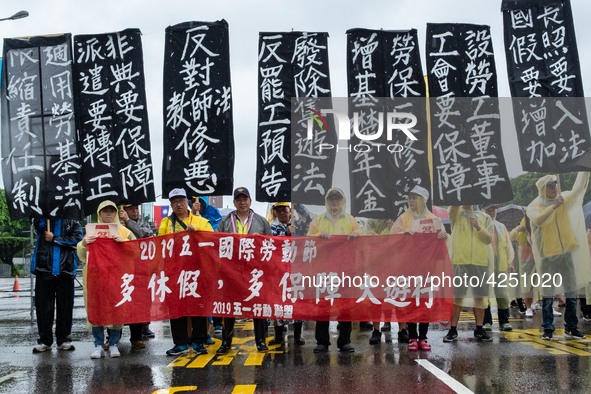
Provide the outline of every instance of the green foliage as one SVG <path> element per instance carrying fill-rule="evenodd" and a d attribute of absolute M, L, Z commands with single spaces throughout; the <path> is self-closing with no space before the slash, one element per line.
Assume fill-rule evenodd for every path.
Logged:
<path fill-rule="evenodd" d="M 510 180 L 515 198 L 511 201 L 500 205 L 503 206 L 513 204 L 523 206 L 529 205 L 538 195 L 538 190 L 535 184 L 538 179 L 547 174 L 545 173 L 525 173 Z M 577 172 L 560 174 L 560 182 L 561 190 L 565 191 L 572 190 L 577 174 Z M 591 200 L 591 189 L 587 189 L 584 199 L 584 205 Z"/>
<path fill-rule="evenodd" d="M 20 251 L 29 246 L 30 240 L 29 238 L 21 237 L 0 237 L 0 260 L 6 264 L 13 265 L 13 258 L 16 253 Z"/>
<path fill-rule="evenodd" d="M 26 253 L 30 252 L 30 238 L 23 235 L 30 230 L 31 223 L 29 219 L 25 218 L 15 221 L 11 221 L 5 196 L 4 190 L 0 188 L 0 260 L 4 263 L 13 266 L 13 257 L 20 251 L 21 255 L 24 248 Z"/>
<path fill-rule="evenodd" d="M 20 219 L 15 221 L 11 221 L 9 214 L 7 203 L 5 196 L 4 190 L 0 188 L 0 232 L 2 233 L 0 236 L 5 236 L 2 234 L 7 233 L 16 237 L 22 237 L 24 233 L 29 231 L 31 223 L 30 219 L 26 218 Z"/>

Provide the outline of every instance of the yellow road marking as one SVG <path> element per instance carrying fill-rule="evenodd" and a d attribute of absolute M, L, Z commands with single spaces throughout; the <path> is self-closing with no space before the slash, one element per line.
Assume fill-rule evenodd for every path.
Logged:
<path fill-rule="evenodd" d="M 582 340 L 556 340 L 550 341 L 541 339 L 542 333 L 535 329 L 529 329 L 527 330 L 514 330 L 508 333 L 502 332 L 505 334 L 505 338 L 512 341 L 517 341 L 523 344 L 532 346 L 535 348 L 545 350 L 552 354 L 573 354 L 581 356 L 591 356 L 591 350 L 587 344 L 590 341 Z M 555 330 L 554 334 L 563 335 L 565 331 L 561 329 L 559 330 Z"/>
<path fill-rule="evenodd" d="M 175 387 L 163 389 L 160 389 L 152 393 L 155 394 L 170 394 L 183 391 L 192 391 L 197 389 L 197 386 L 184 386 L 180 387 Z"/>
<path fill-rule="evenodd" d="M 256 387 L 256 385 L 235 385 L 234 390 L 233 389 L 232 394 L 254 394 Z"/>

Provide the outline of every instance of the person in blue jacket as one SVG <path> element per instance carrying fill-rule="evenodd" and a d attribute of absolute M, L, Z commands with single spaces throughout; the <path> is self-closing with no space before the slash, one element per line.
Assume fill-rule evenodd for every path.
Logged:
<path fill-rule="evenodd" d="M 74 279 L 76 275 L 78 260 L 76 252 L 76 246 L 83 238 L 82 230 L 78 221 L 70 219 L 58 219 L 48 220 L 41 218 L 34 221 L 38 236 L 31 264 L 31 273 L 36 275 L 35 286 L 35 304 L 39 337 L 37 344 L 33 349 L 33 353 L 40 353 L 51 349 L 53 342 L 53 330 L 54 312 L 57 308 L 56 325 L 56 331 L 57 349 L 67 351 L 76 350 L 70 339 L 74 301 Z"/>
<path fill-rule="evenodd" d="M 201 216 L 209 221 L 215 232 L 218 225 L 222 218 L 222 216 L 218 209 L 208 204 L 208 197 L 202 196 L 200 197 L 192 197 L 191 202 L 192 214 L 197 216 Z"/>

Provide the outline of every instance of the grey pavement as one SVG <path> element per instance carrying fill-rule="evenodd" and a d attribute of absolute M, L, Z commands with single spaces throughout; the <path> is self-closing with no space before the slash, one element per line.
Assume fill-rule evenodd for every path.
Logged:
<path fill-rule="evenodd" d="M 129 342 L 129 330 L 125 327 L 120 346 L 121 358 L 89 359 L 93 346 L 91 333 L 87 329 L 81 287 L 76 292 L 72 338 L 77 350 L 69 352 L 58 351 L 54 345 L 51 351 L 40 354 L 31 353 L 37 338 L 35 322 L 30 320 L 30 279 L 19 278 L 20 291 L 12 292 L 14 279 L 0 279 L 0 393 L 163 393 L 184 392 L 213 393 L 417 393 L 429 392 L 522 393 L 591 393 L 591 339 L 569 340 L 564 338 L 562 318 L 555 318 L 557 340 L 549 342 L 541 339 L 541 312 L 527 320 L 516 309 L 511 310 L 512 332 L 499 332 L 496 322 L 493 326 L 493 342 L 481 343 L 473 338 L 474 321 L 472 313 L 462 313 L 457 343 L 442 343 L 447 327 L 431 323 L 428 337 L 433 348 L 431 352 L 411 352 L 397 341 L 397 325 L 392 323 L 393 331 L 383 333 L 381 345 L 368 345 L 371 330 L 360 331 L 357 322 L 353 324 L 352 343 L 356 351 L 352 353 L 339 353 L 335 345 L 338 332 L 335 323 L 331 324 L 332 345 L 328 353 L 314 354 L 314 322 L 304 323 L 305 346 L 294 346 L 292 328 L 287 333 L 287 343 L 283 346 L 272 346 L 268 353 L 257 353 L 251 321 L 237 321 L 237 335 L 232 350 L 227 356 L 215 356 L 220 341 L 216 338 L 207 355 L 191 354 L 174 358 L 164 354 L 173 345 L 168 322 L 153 322 L 151 326 L 156 338 L 146 340 L 146 349 L 132 349 Z M 591 335 L 591 323 L 580 321 L 579 330 Z M 272 338 L 273 328 L 269 328 L 268 338 Z"/>

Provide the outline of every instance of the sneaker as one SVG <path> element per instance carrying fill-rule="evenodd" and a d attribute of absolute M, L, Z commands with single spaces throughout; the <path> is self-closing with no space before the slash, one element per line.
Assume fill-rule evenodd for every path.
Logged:
<path fill-rule="evenodd" d="M 474 332 L 474 337 L 479 340 L 482 341 L 492 341 L 493 339 L 492 337 L 487 334 L 484 330 L 480 331 L 476 330 Z"/>
<path fill-rule="evenodd" d="M 322 345 L 323 344 L 318 344 L 313 350 L 314 354 L 315 353 L 327 352 L 328 350 L 328 346 Z"/>
<path fill-rule="evenodd" d="M 553 334 L 553 330 L 547 329 L 545 329 L 543 334 L 542 337 L 543 340 L 552 340 Z"/>
<path fill-rule="evenodd" d="M 110 357 L 113 358 L 117 358 L 121 356 L 120 351 L 119 353 L 118 346 L 116 345 L 114 345 L 110 347 Z"/>
<path fill-rule="evenodd" d="M 488 323 L 486 323 L 485 325 L 484 323 L 483 330 L 486 331 L 492 331 L 492 325 Z"/>
<path fill-rule="evenodd" d="M 525 313 L 525 317 L 528 318 L 533 318 L 533 311 L 530 307 L 530 309 L 527 309 Z"/>
<path fill-rule="evenodd" d="M 531 307 L 532 307 L 533 310 L 542 310 L 542 307 L 539 302 L 534 302 L 536 303 L 533 303 Z"/>
<path fill-rule="evenodd" d="M 381 339 L 382 333 L 378 330 L 373 330 L 373 332 L 371 337 L 369 340 L 369 344 L 371 345 L 375 345 L 381 343 Z"/>
<path fill-rule="evenodd" d="M 106 351 L 109 350 L 109 343 L 107 342 L 103 345 L 102 349 Z"/>
<path fill-rule="evenodd" d="M 513 309 L 519 308 L 519 305 L 517 301 L 515 300 L 511 300 L 510 305 L 511 308 L 515 308 Z"/>
<path fill-rule="evenodd" d="M 506 324 L 500 324 L 499 329 L 501 331 L 512 331 L 512 326 L 508 323 L 504 323 Z"/>
<path fill-rule="evenodd" d="M 553 309 L 553 316 L 556 317 L 562 316 L 562 313 L 557 311 Z"/>
<path fill-rule="evenodd" d="M 391 323 L 389 322 L 385 323 L 384 324 L 381 328 L 381 330 L 382 332 L 387 331 L 387 332 L 391 331 Z"/>
<path fill-rule="evenodd" d="M 197 353 L 199 355 L 208 353 L 208 350 L 203 346 L 205 345 L 198 343 L 196 343 L 192 345 L 193 351 Z"/>
<path fill-rule="evenodd" d="M 57 348 L 58 350 L 71 351 L 75 350 L 74 344 L 73 346 L 71 343 L 72 342 L 63 342 L 63 343 L 57 346 Z"/>
<path fill-rule="evenodd" d="M 205 345 L 211 345 L 215 344 L 215 340 L 214 342 L 210 335 L 208 335 L 207 338 Z"/>
<path fill-rule="evenodd" d="M 155 336 L 154 332 L 149 329 L 149 328 L 142 331 L 142 336 L 149 338 L 154 338 Z"/>
<path fill-rule="evenodd" d="M 185 345 L 178 345 L 166 351 L 166 353 L 167 355 L 176 356 L 183 354 L 189 353 L 189 346 Z"/>
<path fill-rule="evenodd" d="M 99 359 L 103 357 L 104 356 L 104 352 L 103 347 L 99 345 L 100 346 L 96 346 L 94 350 L 91 354 L 91 359 Z"/>
<path fill-rule="evenodd" d="M 443 342 L 452 342 L 457 340 L 458 336 L 458 334 L 456 330 L 452 330 L 450 329 L 447 334 L 443 339 Z"/>
<path fill-rule="evenodd" d="M 268 348 L 264 340 L 261 340 L 257 345 L 257 351 L 260 352 L 267 352 L 268 350 Z"/>
<path fill-rule="evenodd" d="M 409 343 L 409 335 L 407 330 L 405 329 L 401 330 L 403 331 L 398 332 L 398 343 Z"/>
<path fill-rule="evenodd" d="M 591 321 L 591 314 L 586 314 L 583 316 L 583 320 L 588 322 Z"/>
<path fill-rule="evenodd" d="M 132 341 L 131 344 L 133 348 L 145 348 L 145 343 L 143 341 L 139 340 L 137 341 Z"/>
<path fill-rule="evenodd" d="M 222 326 L 220 325 L 214 327 L 214 334 L 221 334 L 222 332 Z"/>
<path fill-rule="evenodd" d="M 565 329 L 565 337 L 570 338 L 574 338 L 581 339 L 586 338 L 585 334 L 581 333 L 577 328 L 571 330 Z"/>
<path fill-rule="evenodd" d="M 346 344 L 341 347 L 338 349 L 342 352 L 353 352 L 355 351 L 351 344 Z"/>
<path fill-rule="evenodd" d="M 37 345 L 33 347 L 33 353 L 39 353 L 51 350 L 51 348 L 52 347 L 42 343 Z"/>

